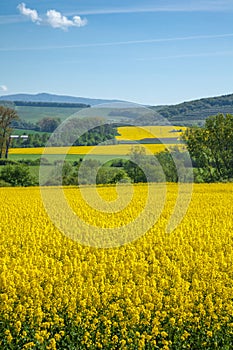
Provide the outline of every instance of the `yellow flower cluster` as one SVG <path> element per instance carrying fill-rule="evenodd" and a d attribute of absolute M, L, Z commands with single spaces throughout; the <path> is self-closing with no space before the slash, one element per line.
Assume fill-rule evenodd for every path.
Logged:
<path fill-rule="evenodd" d="M 175 138 L 180 137 L 182 133 L 186 130 L 186 127 L 178 126 L 141 126 L 143 127 L 135 126 L 126 126 L 124 127 L 118 127 L 117 131 L 120 135 L 116 136 L 117 141 L 118 140 L 141 140 L 147 138 Z"/>
<path fill-rule="evenodd" d="M 191 203 L 181 224 L 170 235 L 164 231 L 175 204 L 177 193 L 177 185 L 170 183 L 167 187 L 167 196 L 164 208 L 158 220 L 150 230 L 141 237 L 131 243 L 115 248 L 105 249 L 82 245 L 70 239 L 57 229 L 48 216 L 42 202 L 39 188 L 1 188 L 0 253 L 0 349 L 165 349 L 232 349 L 233 329 L 233 275 L 232 271 L 233 251 L 233 217 L 232 213 L 233 191 L 233 184 L 195 185 Z M 146 185 L 134 185 L 135 194 L 129 207 L 116 214 L 101 213 L 85 205 L 81 190 L 77 188 L 64 188 L 65 195 L 74 212 L 92 225 L 107 227 L 124 225 L 135 218 L 135 211 L 141 212 L 145 203 L 141 200 L 146 192 Z M 116 199 L 116 187 L 99 187 L 99 195 L 111 201 Z"/>
<path fill-rule="evenodd" d="M 44 155 L 49 154 L 71 154 L 84 155 L 90 153 L 94 155 L 127 155 L 131 153 L 131 149 L 135 146 L 139 146 L 145 148 L 147 154 L 163 152 L 166 149 L 167 145 L 163 144 L 149 144 L 145 145 L 134 143 L 136 144 L 122 144 L 116 145 L 94 146 L 84 146 L 62 147 L 50 147 L 44 148 L 40 147 L 36 148 L 11 148 L 8 154 L 20 154 L 24 155 L 29 154 L 36 154 L 41 155 L 44 151 Z M 169 144 L 169 147 L 173 147 L 177 145 Z"/>

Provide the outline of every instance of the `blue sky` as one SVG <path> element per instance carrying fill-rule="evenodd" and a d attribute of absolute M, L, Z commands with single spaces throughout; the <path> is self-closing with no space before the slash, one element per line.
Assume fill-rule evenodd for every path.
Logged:
<path fill-rule="evenodd" d="M 145 104 L 172 104 L 203 97 L 233 93 L 233 0 L 178 0 L 142 0 L 68 0 L 28 0 L 24 2 L 13 0 L 1 0 L 0 17 L 0 95 L 16 93 L 31 93 L 46 92 L 96 98 L 114 98 Z"/>

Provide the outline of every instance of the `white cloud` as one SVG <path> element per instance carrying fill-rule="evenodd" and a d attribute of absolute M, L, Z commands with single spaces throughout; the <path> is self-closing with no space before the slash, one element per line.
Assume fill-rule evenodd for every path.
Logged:
<path fill-rule="evenodd" d="M 7 92 L 8 91 L 8 87 L 5 85 L 0 85 L 0 91 L 5 92 Z"/>
<path fill-rule="evenodd" d="M 79 16 L 74 16 L 73 19 L 74 24 L 79 27 L 84 26 L 87 24 L 87 19 L 85 18 L 83 19 Z"/>
<path fill-rule="evenodd" d="M 27 8 L 26 7 L 25 3 L 22 3 L 17 6 L 17 7 L 22 15 L 26 16 L 31 19 L 32 22 L 38 23 L 42 20 L 41 19 L 39 16 L 37 11 L 33 9 Z"/>
<path fill-rule="evenodd" d="M 48 10 L 45 18 L 41 18 L 38 13 L 37 10 L 28 8 L 26 7 L 25 3 L 21 3 L 16 7 L 18 8 L 20 13 L 31 20 L 33 22 L 38 24 L 42 24 L 49 25 L 54 28 L 58 28 L 63 30 L 67 30 L 70 27 L 81 27 L 87 25 L 87 21 L 84 17 L 83 19 L 79 16 L 75 15 L 70 19 L 59 12 L 53 9 L 54 10 Z"/>
<path fill-rule="evenodd" d="M 69 19 L 65 16 L 64 16 L 59 12 L 55 10 L 48 10 L 46 16 L 47 14 L 47 22 L 54 28 L 59 28 L 65 30 L 66 30 L 70 27 L 81 27 L 86 25 L 87 24 L 87 20 L 85 18 L 83 19 L 79 16 L 75 16 L 71 19 Z"/>
<path fill-rule="evenodd" d="M 174 4 L 173 0 L 171 4 L 169 1 L 162 0 L 162 2 L 152 6 L 140 5 L 142 6 L 120 7 L 116 8 L 112 7 L 106 8 L 88 9 L 79 11 L 80 16 L 95 15 L 103 15 L 135 13 L 140 13 L 173 12 L 233 12 L 233 0 L 196 0 L 192 4 L 192 0 L 189 2 L 185 1 L 185 3 L 179 3 L 179 1 Z M 22 22 L 25 20 L 22 16 L 14 15 L 0 15 L 0 25 Z M 75 12 L 66 13 L 66 16 L 75 16 Z M 23 3 L 18 5 L 18 9 L 21 8 L 25 8 L 25 4 Z M 35 10 L 26 9 L 26 13 L 28 11 L 37 11 Z"/>

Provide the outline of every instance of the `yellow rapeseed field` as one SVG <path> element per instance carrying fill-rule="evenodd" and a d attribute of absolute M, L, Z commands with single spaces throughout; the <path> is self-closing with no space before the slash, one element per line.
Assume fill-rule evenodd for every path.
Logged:
<path fill-rule="evenodd" d="M 186 130 L 186 127 L 176 126 L 142 126 L 144 127 L 136 126 L 127 126 L 125 127 L 118 127 L 117 131 L 120 135 L 116 136 L 117 141 L 118 140 L 141 140 L 145 138 L 176 138 L 181 136 L 182 132 Z"/>
<path fill-rule="evenodd" d="M 1 209 L 0 232 L 1 249 L 0 254 L 0 349 L 165 349 L 233 349 L 233 218 L 233 184 L 195 184 L 191 203 L 181 224 L 170 235 L 164 231 L 175 204 L 177 191 L 177 184 L 168 184 L 165 205 L 158 220 L 148 232 L 136 240 L 120 247 L 107 249 L 85 246 L 68 238 L 56 228 L 48 216 L 42 202 L 39 188 L 0 188 Z M 115 226 L 119 227 L 132 221 L 143 209 L 147 189 L 147 185 L 135 185 L 132 200 L 127 208 L 115 214 L 107 213 L 99 213 L 85 204 L 80 188 L 65 188 L 64 193 L 74 212 L 91 225 L 109 227 Z M 109 201 L 117 199 L 115 187 L 98 187 L 98 194 Z M 82 189 L 88 193 L 91 189 L 87 187 Z M 49 194 L 54 188 L 46 188 Z"/>
<path fill-rule="evenodd" d="M 145 148 L 147 154 L 153 153 L 158 153 L 165 150 L 167 146 L 168 147 L 172 147 L 177 146 L 171 144 L 167 145 L 163 144 L 149 144 L 145 145 L 139 144 L 121 144 L 117 145 L 95 146 L 84 146 L 62 147 L 50 147 L 44 148 L 40 147 L 36 148 L 11 148 L 8 154 L 36 154 L 40 155 L 44 152 L 47 154 L 71 154 L 84 155 L 90 153 L 94 155 L 126 155 L 130 154 L 132 147 L 139 146 Z"/>

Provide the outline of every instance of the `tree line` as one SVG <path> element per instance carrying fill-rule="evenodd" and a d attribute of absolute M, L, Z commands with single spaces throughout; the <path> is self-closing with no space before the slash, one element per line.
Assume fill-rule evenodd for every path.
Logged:
<path fill-rule="evenodd" d="M 183 137 L 192 160 L 192 167 L 187 169 L 188 160 L 186 153 L 180 151 L 175 147 L 172 152 L 165 151 L 153 156 L 146 156 L 143 149 L 139 147 L 132 150 L 129 160 L 117 160 L 106 166 L 101 167 L 97 160 L 87 160 L 85 166 L 80 167 L 82 159 L 76 164 L 65 163 L 62 178 L 63 184 L 80 184 L 77 175 L 79 168 L 86 169 L 84 183 L 115 183 L 120 181 L 127 182 L 154 182 L 166 181 L 173 182 L 190 180 L 189 171 L 193 170 L 195 182 L 206 182 L 233 181 L 233 115 L 229 114 L 219 114 L 207 118 L 203 127 L 192 127 L 187 129 Z M 85 133 L 75 140 L 75 145 L 94 145 L 104 142 L 114 142 L 117 131 L 115 126 L 105 124 L 92 127 L 100 122 L 86 119 L 84 120 L 71 120 L 67 134 L 65 133 L 51 140 L 51 145 L 58 146 L 67 144 L 69 145 L 74 136 L 73 133 L 77 127 L 76 122 L 81 130 L 91 129 Z M 16 112 L 8 107 L 0 106 L 0 158 L 7 158 L 11 141 L 13 146 L 22 146 L 22 143 L 28 147 L 32 146 L 37 147 L 45 145 L 50 135 L 48 134 L 39 134 L 29 135 L 28 139 L 24 141 L 17 139 L 12 141 L 10 137 L 13 131 L 12 122 L 19 119 Z M 13 166 L 18 166 L 16 174 L 20 171 L 21 164 L 12 164 L 7 167 L 8 174 L 5 179 L 9 178 L 9 171 L 13 171 Z M 99 169 L 97 173 L 97 178 L 93 179 L 92 177 L 94 173 L 93 169 Z M 55 185 L 57 180 L 55 172 L 51 177 Z M 179 175 L 177 172 L 177 166 L 179 169 Z M 57 167 L 62 166 L 57 163 Z"/>
<path fill-rule="evenodd" d="M 11 148 L 23 148 L 40 147 L 44 147 L 47 145 L 56 147 L 63 146 L 71 146 L 72 144 L 72 132 L 63 135 L 63 137 L 55 140 L 50 138 L 51 134 L 47 133 L 34 133 L 27 135 L 26 140 L 20 137 L 12 139 L 11 144 Z M 117 129 L 111 125 L 106 124 L 94 128 L 86 132 L 76 139 L 72 146 L 93 146 L 102 143 L 116 143 L 115 137 L 117 134 Z"/>
<path fill-rule="evenodd" d="M 60 118 L 44 117 L 36 123 L 29 122 L 19 118 L 15 119 L 17 120 L 12 120 L 12 127 L 15 129 L 23 129 L 36 131 L 41 132 L 46 132 L 51 133 L 59 126 L 61 122 Z"/>
<path fill-rule="evenodd" d="M 23 106 L 38 107 L 42 107 L 67 108 L 77 108 L 81 109 L 88 108 L 92 107 L 88 104 L 80 103 L 73 103 L 55 102 L 45 102 L 37 101 L 39 102 L 33 101 L 15 101 L 12 103 L 16 106 Z"/>
<path fill-rule="evenodd" d="M 187 155 L 181 153 L 178 149 L 174 149 L 172 153 L 165 151 L 153 156 L 147 156 L 143 147 L 137 146 L 132 148 L 129 159 L 124 159 L 118 158 L 110 161 L 103 165 L 98 159 L 78 158 L 73 162 L 67 161 L 63 162 L 58 160 L 52 162 L 45 158 L 39 158 L 35 160 L 21 160 L 17 161 L 5 160 L 0 160 L 0 165 L 4 165 L 0 173 L 0 186 L 33 186 L 39 184 L 39 179 L 30 174 L 35 173 L 29 170 L 34 166 L 40 166 L 45 167 L 46 179 L 40 184 L 44 185 L 53 186 L 62 184 L 67 185 L 108 184 L 125 183 L 160 182 L 172 182 L 183 181 L 189 181 L 190 177 L 184 165 L 187 160 Z M 177 171 L 177 165 L 179 168 L 179 177 Z"/>

